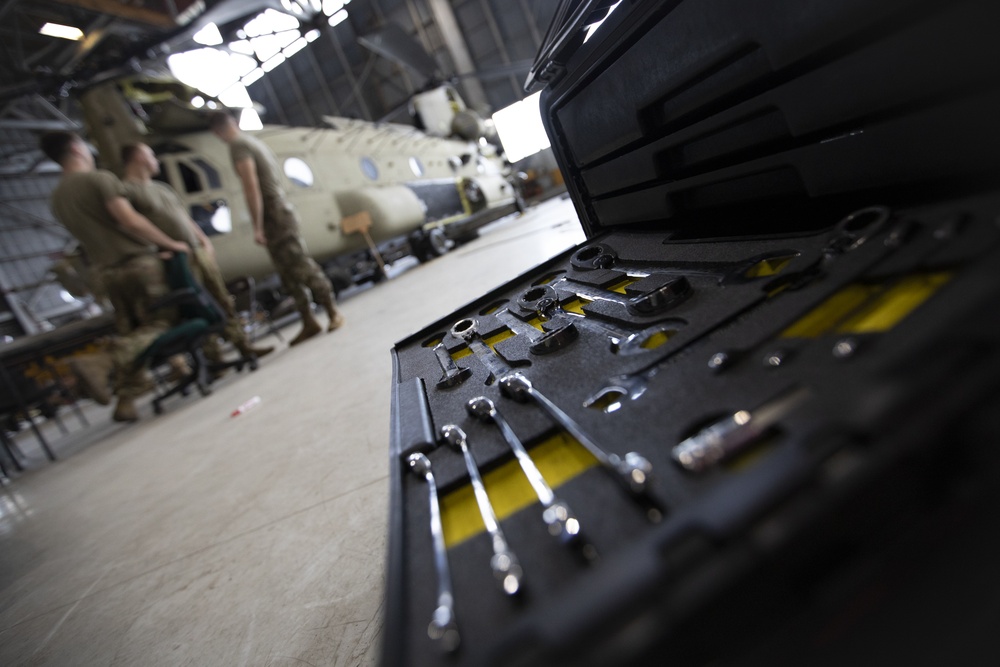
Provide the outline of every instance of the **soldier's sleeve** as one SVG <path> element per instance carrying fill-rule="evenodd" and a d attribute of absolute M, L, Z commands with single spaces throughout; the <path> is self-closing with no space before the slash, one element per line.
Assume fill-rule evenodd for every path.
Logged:
<path fill-rule="evenodd" d="M 94 174 L 94 181 L 101 193 L 103 200 L 107 202 L 117 197 L 127 197 L 125 185 L 112 172 L 104 170 L 97 170 Z"/>
<path fill-rule="evenodd" d="M 245 158 L 253 158 L 253 154 L 249 147 L 245 142 L 235 141 L 230 146 L 231 157 L 233 164 L 235 164 Z"/>

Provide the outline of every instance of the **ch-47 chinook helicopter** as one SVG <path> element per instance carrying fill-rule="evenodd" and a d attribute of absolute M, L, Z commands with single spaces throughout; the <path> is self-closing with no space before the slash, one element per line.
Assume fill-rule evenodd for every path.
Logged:
<path fill-rule="evenodd" d="M 370 236 L 377 242 L 408 236 L 408 250 L 423 261 L 445 252 L 452 238 L 474 234 L 475 223 L 513 211 L 520 204 L 503 159 L 489 142 L 436 137 L 406 125 L 371 122 L 327 116 L 323 127 L 266 126 L 253 134 L 275 151 L 286 180 L 285 188 L 302 221 L 301 231 L 311 255 L 324 266 L 338 288 L 379 276 L 363 235 L 342 231 L 342 218 L 364 211 L 371 215 Z M 99 149 L 101 166 L 118 172 L 121 146 L 139 141 L 151 145 L 161 161 L 161 177 L 179 193 L 196 221 L 212 239 L 224 278 L 270 275 L 274 271 L 265 250 L 254 243 L 252 227 L 239 180 L 231 164 L 227 146 L 208 131 L 208 107 L 225 107 L 197 90 L 165 75 L 134 76 L 99 83 L 79 94 L 90 139 Z M 425 96 L 425 108 L 434 108 L 436 100 L 454 112 L 461 100 L 446 86 Z"/>

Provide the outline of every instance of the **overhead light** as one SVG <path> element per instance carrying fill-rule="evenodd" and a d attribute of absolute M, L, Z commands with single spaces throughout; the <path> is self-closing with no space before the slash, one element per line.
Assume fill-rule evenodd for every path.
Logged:
<path fill-rule="evenodd" d="M 340 0 L 323 0 L 322 5 L 322 10 L 325 15 L 329 16 L 339 10 L 343 7 L 345 3 Z"/>
<path fill-rule="evenodd" d="M 320 32 L 318 29 L 314 29 L 307 32 L 304 36 L 307 42 L 312 42 L 316 40 L 320 36 Z"/>
<path fill-rule="evenodd" d="M 45 23 L 39 30 L 40 34 L 69 40 L 78 41 L 84 38 L 83 32 L 79 28 L 55 23 Z"/>
<path fill-rule="evenodd" d="M 347 19 L 348 15 L 347 11 L 343 9 L 340 9 L 331 16 L 328 21 L 330 26 L 337 26 L 342 22 Z"/>
<path fill-rule="evenodd" d="M 534 154 L 550 146 L 550 141 L 542 123 L 539 104 L 540 93 L 536 93 L 495 113 L 492 117 L 507 158 L 512 163 Z"/>
<path fill-rule="evenodd" d="M 223 43 L 223 38 L 216 24 L 210 23 L 204 27 L 193 35 L 192 39 L 197 43 L 208 46 L 218 45 Z"/>
<path fill-rule="evenodd" d="M 261 65 L 261 69 L 266 73 L 271 71 L 286 60 L 286 58 L 283 53 L 279 53 L 265 62 Z"/>
<path fill-rule="evenodd" d="M 263 127 L 260 117 L 256 110 L 252 108 L 246 108 L 241 112 L 239 126 L 241 130 L 261 130 Z"/>

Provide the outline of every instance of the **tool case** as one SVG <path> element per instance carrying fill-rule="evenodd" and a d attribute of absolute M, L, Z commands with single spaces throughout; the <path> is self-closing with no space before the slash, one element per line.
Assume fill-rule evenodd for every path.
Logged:
<path fill-rule="evenodd" d="M 579 0 L 559 4 L 527 86 L 540 89 L 543 119 L 588 240 L 399 341 L 393 351 L 389 537 L 383 665 L 856 664 L 993 664 L 1000 656 L 994 629 L 1000 617 L 997 532 L 1000 503 L 1000 222 L 1000 4 L 990 0 L 625 0 L 585 39 L 611 3 Z"/>

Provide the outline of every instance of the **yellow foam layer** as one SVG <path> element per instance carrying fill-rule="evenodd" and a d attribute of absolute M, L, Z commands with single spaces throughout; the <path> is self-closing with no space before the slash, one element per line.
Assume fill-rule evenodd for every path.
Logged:
<path fill-rule="evenodd" d="M 532 459 L 548 484 L 555 489 L 597 464 L 596 459 L 574 438 L 564 431 L 528 450 Z M 483 481 L 493 509 L 500 521 L 539 501 L 536 495 L 516 460 L 512 460 L 483 475 Z M 451 548 L 484 531 L 485 527 L 470 483 L 451 492 L 441 498 L 442 519 L 446 545 Z"/>

